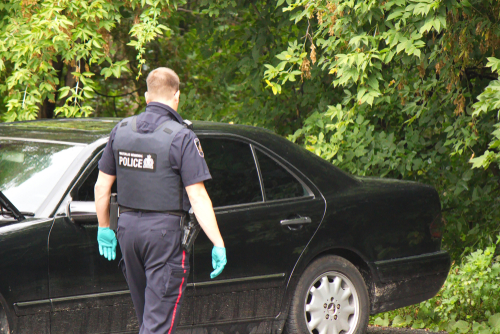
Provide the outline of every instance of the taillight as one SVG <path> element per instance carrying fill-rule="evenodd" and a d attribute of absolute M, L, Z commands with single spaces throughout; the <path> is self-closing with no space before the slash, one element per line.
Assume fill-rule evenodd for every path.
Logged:
<path fill-rule="evenodd" d="M 438 239 L 442 238 L 443 232 L 443 225 L 442 216 L 440 212 L 434 219 L 433 222 L 429 225 L 430 233 L 432 237 L 433 238 Z"/>

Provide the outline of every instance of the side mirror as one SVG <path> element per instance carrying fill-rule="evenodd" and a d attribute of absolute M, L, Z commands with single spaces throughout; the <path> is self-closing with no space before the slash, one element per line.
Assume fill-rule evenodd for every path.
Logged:
<path fill-rule="evenodd" d="M 97 224 L 97 216 L 94 202 L 82 201 L 73 201 L 68 203 L 67 210 L 67 217 L 75 223 L 80 224 Z"/>

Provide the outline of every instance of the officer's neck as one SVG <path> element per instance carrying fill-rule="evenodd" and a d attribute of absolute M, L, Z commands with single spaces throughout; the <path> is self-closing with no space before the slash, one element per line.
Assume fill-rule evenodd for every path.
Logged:
<path fill-rule="evenodd" d="M 168 106 L 176 111 L 177 111 L 178 103 L 174 103 L 176 102 L 173 100 L 168 100 L 158 99 L 154 99 L 156 100 L 147 101 L 147 104 L 154 102 L 160 103 L 164 104 Z"/>

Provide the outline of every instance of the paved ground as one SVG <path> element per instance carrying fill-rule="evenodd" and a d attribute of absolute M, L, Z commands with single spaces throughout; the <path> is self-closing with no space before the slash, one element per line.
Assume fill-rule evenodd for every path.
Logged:
<path fill-rule="evenodd" d="M 433 332 L 423 329 L 400 328 L 380 327 L 375 327 L 369 326 L 367 332 L 369 334 L 431 334 L 436 333 L 443 334 L 447 334 L 447 332 Z"/>

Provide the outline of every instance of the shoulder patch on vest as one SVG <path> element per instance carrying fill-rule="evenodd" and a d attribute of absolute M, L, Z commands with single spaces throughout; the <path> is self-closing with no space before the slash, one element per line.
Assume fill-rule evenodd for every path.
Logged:
<path fill-rule="evenodd" d="M 195 138 L 194 141 L 194 143 L 198 151 L 199 155 L 203 158 L 204 158 L 204 153 L 202 149 L 201 144 L 198 138 Z"/>
<path fill-rule="evenodd" d="M 165 127 L 163 131 L 167 133 L 168 134 L 172 134 L 173 132 L 173 130 L 169 129 L 171 128 Z"/>
<path fill-rule="evenodd" d="M 155 153 L 139 152 L 134 152 L 128 151 L 118 150 L 118 167 L 123 168 L 127 168 L 132 169 L 137 171 L 154 172 L 156 171 L 157 156 Z"/>
<path fill-rule="evenodd" d="M 127 125 L 129 123 L 127 122 L 122 122 L 120 126 L 121 127 L 123 127 Z"/>

